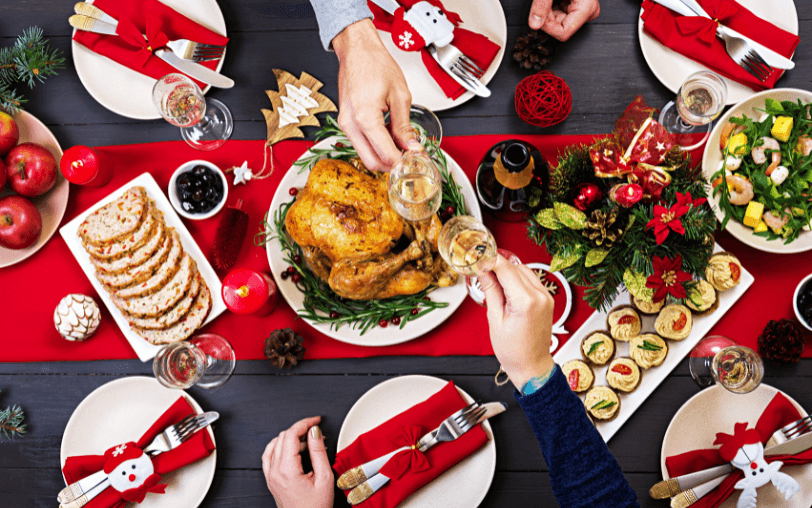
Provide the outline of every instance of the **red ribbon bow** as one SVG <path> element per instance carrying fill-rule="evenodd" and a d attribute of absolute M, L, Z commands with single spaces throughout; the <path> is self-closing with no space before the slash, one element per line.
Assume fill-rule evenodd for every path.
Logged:
<path fill-rule="evenodd" d="M 676 19 L 676 23 L 679 30 L 682 35 L 691 35 L 696 34 L 699 39 L 710 45 L 715 39 L 717 27 L 720 22 L 729 18 L 738 12 L 737 8 L 729 2 L 722 0 L 706 0 L 702 5 L 710 18 L 699 16 L 681 16 Z"/>
<path fill-rule="evenodd" d="M 766 443 L 774 431 L 801 418 L 800 414 L 793 404 L 781 393 L 777 393 L 762 414 L 754 428 L 742 433 L 747 424 L 737 423 L 734 427 L 736 433 L 731 437 L 725 438 L 723 433 L 717 434 L 717 443 L 723 443 L 721 448 L 694 450 L 666 458 L 666 466 L 672 478 L 727 463 L 730 449 L 743 439 L 749 441 L 755 437 L 762 443 Z M 693 505 L 693 508 L 716 508 L 733 494 L 735 485 L 743 476 L 742 471 L 737 469 L 729 474 L 718 487 L 706 495 Z M 782 461 L 786 466 L 812 463 L 812 449 L 793 455 L 779 455 L 765 456 L 766 462 Z M 730 443 L 727 447 L 724 443 Z"/>
<path fill-rule="evenodd" d="M 133 56 L 134 63 L 139 67 L 143 67 L 152 55 L 155 50 L 165 47 L 169 41 L 167 35 L 161 31 L 161 20 L 153 16 L 148 16 L 146 27 L 147 29 L 146 40 L 135 25 L 126 19 L 120 19 L 116 29 L 117 34 L 125 41 L 129 44 L 139 49 Z"/>
<path fill-rule="evenodd" d="M 394 455 L 379 471 L 390 479 L 399 478 L 407 471 L 414 473 L 426 471 L 431 467 L 426 455 L 418 449 L 417 443 L 423 434 L 422 428 L 418 426 L 407 426 L 386 436 L 388 440 L 399 447 L 408 446 L 410 450 L 404 450 Z"/>
<path fill-rule="evenodd" d="M 147 492 L 159 494 L 164 494 L 167 486 L 166 484 L 158 484 L 161 478 L 160 475 L 154 473 L 145 480 L 143 484 L 138 487 L 121 492 L 121 496 L 124 500 L 140 504 L 145 498 Z"/>

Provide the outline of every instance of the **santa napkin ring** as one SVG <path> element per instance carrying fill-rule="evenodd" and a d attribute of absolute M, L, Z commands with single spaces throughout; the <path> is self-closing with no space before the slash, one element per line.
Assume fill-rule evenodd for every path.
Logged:
<path fill-rule="evenodd" d="M 137 503 L 141 503 L 144 499 L 147 492 L 161 494 L 165 493 L 166 484 L 159 484 L 161 477 L 154 472 L 154 467 L 150 456 L 146 454 L 133 442 L 129 442 L 112 447 L 104 453 L 105 462 L 103 469 L 108 476 L 111 486 L 118 492 L 124 500 Z"/>
<path fill-rule="evenodd" d="M 455 25 L 451 22 L 443 9 L 425 0 L 415 3 L 408 11 L 402 6 L 395 11 L 392 25 L 391 36 L 394 43 L 397 47 L 405 51 L 418 51 L 431 44 L 440 47 L 450 44 L 454 38 L 454 31 Z"/>
<path fill-rule="evenodd" d="M 786 499 L 790 500 L 794 494 L 800 491 L 800 486 L 797 481 L 788 475 L 779 471 L 783 464 L 780 460 L 767 463 L 764 457 L 764 449 L 759 432 L 754 429 L 747 429 L 747 423 L 736 423 L 734 427 L 734 435 L 717 433 L 714 444 L 721 444 L 719 451 L 720 456 L 731 463 L 735 467 L 743 471 L 745 477 L 737 483 L 734 488 L 743 490 L 737 502 L 737 508 L 757 508 L 757 489 L 771 482 Z"/>

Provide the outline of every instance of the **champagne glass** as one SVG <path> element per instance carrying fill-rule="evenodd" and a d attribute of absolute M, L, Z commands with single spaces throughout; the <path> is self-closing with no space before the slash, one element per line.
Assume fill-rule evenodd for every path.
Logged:
<path fill-rule="evenodd" d="M 743 394 L 748 393 L 756 389 L 762 381 L 764 371 L 762 359 L 751 349 L 740 345 L 730 338 L 718 335 L 714 335 L 703 338 L 690 353 L 689 364 L 691 375 L 700 386 L 709 386 L 715 383 L 720 385 L 732 393 Z"/>
<path fill-rule="evenodd" d="M 419 222 L 429 220 L 439 209 L 442 199 L 442 182 L 439 170 L 426 152 L 407 151 L 395 165 L 389 174 L 389 201 L 394 210 L 403 218 L 412 222 Z"/>
<path fill-rule="evenodd" d="M 699 71 L 689 76 L 682 84 L 675 100 L 668 103 L 661 111 L 659 121 L 669 133 L 673 134 L 682 150 L 687 151 L 699 148 L 709 137 L 714 121 L 724 109 L 727 96 L 727 87 L 722 77 L 710 71 Z"/>
<path fill-rule="evenodd" d="M 233 120 L 230 110 L 221 102 L 211 98 L 207 100 L 198 86 L 187 76 L 177 73 L 170 73 L 159 79 L 154 86 L 152 95 L 153 101 L 163 118 L 173 125 L 180 127 L 182 138 L 195 149 L 209 151 L 221 147 L 233 132 Z"/>
<path fill-rule="evenodd" d="M 153 369 L 156 379 L 163 385 L 169 388 L 186 389 L 196 385 L 203 388 L 210 389 L 221 385 L 227 381 L 235 368 L 236 362 L 235 354 L 229 342 L 220 335 L 208 333 L 195 336 L 189 340 L 170 344 L 159 351 L 153 362 Z"/>
<path fill-rule="evenodd" d="M 417 140 L 425 147 L 429 141 L 439 146 L 442 138 L 442 127 L 438 118 L 430 109 L 413 103 L 410 108 L 410 120 L 411 126 Z M 390 126 L 390 112 L 384 113 L 384 122 L 388 129 Z"/>

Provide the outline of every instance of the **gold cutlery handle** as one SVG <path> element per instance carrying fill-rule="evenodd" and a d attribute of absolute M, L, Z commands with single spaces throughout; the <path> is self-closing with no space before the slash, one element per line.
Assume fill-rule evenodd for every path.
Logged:
<path fill-rule="evenodd" d="M 338 478 L 337 483 L 338 488 L 345 490 L 351 489 L 367 481 L 367 477 L 364 472 L 362 466 L 357 466 L 345 472 Z"/>
<path fill-rule="evenodd" d="M 75 28 L 81 30 L 88 31 L 92 31 L 94 25 L 96 21 L 94 18 L 84 15 L 75 14 L 75 15 L 70 16 L 69 21 L 70 25 Z"/>
<path fill-rule="evenodd" d="M 101 19 L 104 13 L 99 9 L 91 4 L 84 2 L 77 2 L 74 7 L 75 14 L 87 16 L 94 19 Z"/>
<path fill-rule="evenodd" d="M 371 488 L 369 484 L 365 482 L 363 482 L 351 491 L 347 498 L 349 504 L 353 505 L 357 505 L 363 502 L 373 495 L 375 491 Z"/>
<path fill-rule="evenodd" d="M 681 492 L 671 499 L 671 503 L 670 504 L 671 508 L 686 508 L 690 506 L 698 501 L 698 497 L 694 494 L 693 490 L 689 490 Z"/>
<path fill-rule="evenodd" d="M 654 485 L 650 490 L 650 494 L 653 499 L 664 499 L 675 496 L 681 492 L 678 481 L 674 478 L 670 478 L 670 479 L 662 481 Z"/>

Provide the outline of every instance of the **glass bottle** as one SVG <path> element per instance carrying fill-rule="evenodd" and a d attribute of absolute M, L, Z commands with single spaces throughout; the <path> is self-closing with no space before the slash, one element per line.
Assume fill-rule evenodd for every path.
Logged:
<path fill-rule="evenodd" d="M 476 192 L 484 210 L 498 219 L 507 222 L 521 222 L 527 219 L 527 214 L 539 209 L 542 196 L 546 192 L 549 173 L 548 164 L 537 148 L 527 142 L 519 140 L 505 140 L 490 148 L 479 164 L 476 177 Z"/>

